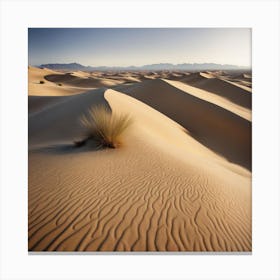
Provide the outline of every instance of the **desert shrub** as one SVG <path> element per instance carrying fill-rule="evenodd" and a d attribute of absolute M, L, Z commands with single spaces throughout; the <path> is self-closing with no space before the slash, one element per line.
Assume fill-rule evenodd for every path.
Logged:
<path fill-rule="evenodd" d="M 42 84 L 44 84 L 46 82 L 42 80 L 41 79 L 39 83 Z"/>
<path fill-rule="evenodd" d="M 132 119 L 126 114 L 119 114 L 112 112 L 108 108 L 103 105 L 99 105 L 90 108 L 88 112 L 81 117 L 80 121 L 85 130 L 85 139 L 81 141 L 76 141 L 75 144 L 77 147 L 85 145 L 89 140 L 95 143 L 96 147 L 103 148 L 116 148 L 121 146 L 122 141 L 121 137 L 123 134 L 132 123 Z"/>
<path fill-rule="evenodd" d="M 56 85 L 61 86 L 62 86 L 62 83 L 59 83 Z"/>

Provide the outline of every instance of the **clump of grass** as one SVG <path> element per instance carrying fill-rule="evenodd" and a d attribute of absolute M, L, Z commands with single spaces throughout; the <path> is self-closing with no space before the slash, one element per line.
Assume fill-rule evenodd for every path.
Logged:
<path fill-rule="evenodd" d="M 39 83 L 42 84 L 44 84 L 46 82 L 42 80 L 41 79 Z"/>
<path fill-rule="evenodd" d="M 61 86 L 62 86 L 62 83 L 59 83 L 56 85 Z"/>
<path fill-rule="evenodd" d="M 98 148 L 117 148 L 122 144 L 121 137 L 128 128 L 132 123 L 132 119 L 126 114 L 119 114 L 112 112 L 106 107 L 103 105 L 98 105 L 100 106 L 91 107 L 87 113 L 88 114 L 83 115 L 80 120 L 82 125 L 85 129 L 85 134 L 86 136 L 83 140 L 74 142 L 76 147 L 80 147 L 84 145 L 89 141 L 93 141 Z"/>

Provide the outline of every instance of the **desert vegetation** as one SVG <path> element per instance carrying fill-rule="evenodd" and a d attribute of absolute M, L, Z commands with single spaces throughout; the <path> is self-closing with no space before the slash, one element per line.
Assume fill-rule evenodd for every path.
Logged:
<path fill-rule="evenodd" d="M 115 112 L 111 112 L 109 108 L 103 105 L 99 105 L 90 108 L 87 113 L 83 115 L 80 119 L 81 124 L 85 130 L 85 138 L 80 141 L 75 141 L 75 146 L 79 147 L 84 145 L 89 141 L 94 144 L 95 147 L 100 148 L 116 148 L 121 146 L 122 142 L 122 135 L 128 128 L 132 124 L 132 120 L 129 115 L 125 114 L 119 114 Z"/>
<path fill-rule="evenodd" d="M 42 84 L 44 84 L 46 82 L 42 80 L 41 79 L 39 83 Z"/>

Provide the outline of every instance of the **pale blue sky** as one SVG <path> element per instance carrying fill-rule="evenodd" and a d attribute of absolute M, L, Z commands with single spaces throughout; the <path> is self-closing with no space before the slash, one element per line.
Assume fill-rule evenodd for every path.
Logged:
<path fill-rule="evenodd" d="M 242 66 L 251 66 L 251 29 L 245 28 L 29 28 L 28 37 L 29 65 L 38 65 L 48 63 L 65 63 L 76 62 L 84 65 L 97 66 L 128 66 L 132 65 L 139 66 L 147 64 L 162 63 L 209 63 L 230 64 Z"/>

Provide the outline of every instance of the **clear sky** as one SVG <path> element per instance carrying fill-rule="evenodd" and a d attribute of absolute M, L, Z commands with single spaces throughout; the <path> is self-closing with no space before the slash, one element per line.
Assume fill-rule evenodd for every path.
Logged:
<path fill-rule="evenodd" d="M 133 65 L 138 66 L 157 63 L 171 63 L 175 64 L 184 63 L 209 63 L 230 64 L 242 66 L 251 66 L 251 30 L 247 28 L 29 28 L 28 37 L 29 65 L 37 65 L 49 63 L 65 63 L 76 62 L 88 66 L 129 66 Z"/>

